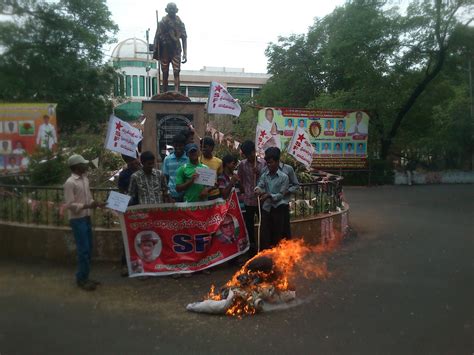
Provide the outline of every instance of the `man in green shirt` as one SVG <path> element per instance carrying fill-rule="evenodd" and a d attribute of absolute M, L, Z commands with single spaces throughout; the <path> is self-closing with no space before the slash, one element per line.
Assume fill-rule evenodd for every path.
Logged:
<path fill-rule="evenodd" d="M 184 191 L 184 202 L 195 202 L 207 200 L 208 194 L 208 188 L 202 185 L 194 183 L 198 175 L 196 172 L 196 168 L 202 167 L 207 168 L 207 166 L 199 162 L 199 150 L 197 145 L 193 143 L 185 145 L 185 151 L 189 159 L 189 162 L 179 167 L 176 173 L 176 191 L 180 192 Z"/>

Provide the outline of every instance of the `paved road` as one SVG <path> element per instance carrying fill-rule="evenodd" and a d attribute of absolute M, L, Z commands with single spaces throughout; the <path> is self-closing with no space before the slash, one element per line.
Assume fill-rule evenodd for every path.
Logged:
<path fill-rule="evenodd" d="M 359 236 L 348 242 L 330 258 L 329 265 L 332 275 L 329 279 L 301 285 L 301 293 L 308 301 L 299 307 L 242 319 L 192 314 L 185 311 L 184 306 L 206 293 L 211 283 L 221 284 L 233 273 L 231 269 L 218 270 L 209 276 L 201 275 L 177 281 L 167 278 L 144 281 L 120 279 L 114 265 L 94 265 L 95 276 L 105 282 L 97 293 L 85 293 L 75 288 L 72 281 L 73 267 L 38 263 L 21 264 L 14 261 L 0 261 L 0 354 L 79 354 L 220 353 L 363 354 L 474 354 L 474 186 L 469 185 L 403 187 L 346 188 L 346 197 L 351 205 L 351 224 Z"/>

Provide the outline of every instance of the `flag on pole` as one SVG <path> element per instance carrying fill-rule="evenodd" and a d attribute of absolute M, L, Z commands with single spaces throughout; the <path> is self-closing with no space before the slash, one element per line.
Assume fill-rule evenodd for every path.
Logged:
<path fill-rule="evenodd" d="M 118 153 L 133 157 L 137 157 L 136 152 L 138 143 L 143 139 L 142 134 L 140 130 L 132 126 L 126 122 L 121 120 L 112 114 L 110 117 L 105 144 L 105 148 Z"/>
<path fill-rule="evenodd" d="M 308 134 L 305 130 L 298 126 L 295 130 L 292 138 L 288 147 L 288 153 L 294 157 L 298 161 L 303 164 L 308 168 L 311 166 L 312 161 L 314 152 L 314 148 L 310 141 Z"/>
<path fill-rule="evenodd" d="M 241 108 L 236 99 L 233 98 L 228 92 L 224 86 L 216 82 L 211 82 L 210 92 L 209 97 L 207 111 L 210 114 L 227 114 L 232 115 L 238 117 L 241 112 Z"/>
<path fill-rule="evenodd" d="M 256 151 L 257 155 L 262 156 L 264 152 L 264 147 L 265 145 L 272 137 L 270 130 L 265 127 L 264 127 L 259 124 L 256 128 L 256 140 L 255 138 L 256 146 Z"/>

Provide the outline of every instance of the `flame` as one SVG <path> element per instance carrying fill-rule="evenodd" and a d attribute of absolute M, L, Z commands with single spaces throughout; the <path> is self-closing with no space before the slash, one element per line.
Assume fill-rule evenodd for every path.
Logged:
<path fill-rule="evenodd" d="M 282 240 L 278 245 L 273 248 L 261 251 L 242 266 L 225 285 L 221 290 L 231 289 L 236 290 L 240 290 L 236 295 L 232 304 L 226 311 L 227 315 L 240 317 L 244 315 L 252 315 L 256 313 L 255 298 L 261 295 L 285 292 L 286 291 L 295 291 L 294 283 L 297 277 L 303 277 L 307 279 L 324 279 L 330 276 L 325 262 L 320 260 L 316 261 L 314 256 L 323 254 L 332 250 L 340 243 L 340 238 L 335 238 L 327 244 L 320 244 L 315 246 L 306 244 L 303 239 Z M 253 260 L 266 256 L 272 260 L 274 266 L 271 272 L 266 274 L 260 271 L 251 271 L 247 268 Z M 210 291 L 207 296 L 207 299 L 218 300 L 223 300 L 226 296 L 212 285 Z M 261 281 L 255 284 L 252 283 L 243 285 L 241 281 L 244 276 L 260 277 Z"/>

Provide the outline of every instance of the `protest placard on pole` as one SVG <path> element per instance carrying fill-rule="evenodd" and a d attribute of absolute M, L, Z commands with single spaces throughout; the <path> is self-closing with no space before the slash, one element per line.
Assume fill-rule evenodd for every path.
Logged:
<path fill-rule="evenodd" d="M 105 144 L 105 148 L 118 153 L 126 155 L 132 157 L 136 157 L 137 145 L 141 141 L 143 137 L 141 132 L 139 129 L 135 128 L 126 122 L 121 120 L 111 114 L 109 122 Z"/>
<path fill-rule="evenodd" d="M 256 144 L 256 152 L 258 156 L 263 156 L 264 152 L 264 147 L 268 141 L 272 138 L 272 136 L 269 129 L 266 128 L 259 124 L 258 124 L 256 128 L 256 136 L 255 140 Z"/>
<path fill-rule="evenodd" d="M 207 111 L 210 114 L 227 114 L 232 115 L 238 117 L 241 112 L 241 108 L 237 100 L 232 97 L 224 86 L 216 82 L 211 82 Z"/>
<path fill-rule="evenodd" d="M 313 145 L 311 143 L 308 135 L 306 131 L 300 127 L 297 127 L 294 132 L 293 136 L 288 147 L 288 153 L 294 157 L 298 161 L 303 164 L 308 168 L 310 167 L 312 162 L 314 151 Z"/>

